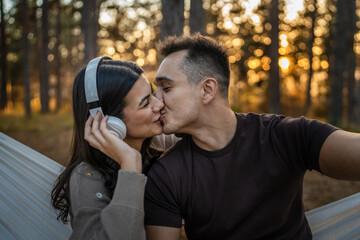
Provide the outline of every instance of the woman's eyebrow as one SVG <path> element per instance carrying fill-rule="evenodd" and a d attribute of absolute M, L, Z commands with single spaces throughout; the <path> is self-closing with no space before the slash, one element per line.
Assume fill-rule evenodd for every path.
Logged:
<path fill-rule="evenodd" d="M 149 94 L 145 96 L 141 99 L 141 100 L 138 106 L 141 106 L 144 101 L 149 98 L 150 94 Z"/>
<path fill-rule="evenodd" d="M 149 98 L 150 94 L 149 94 L 145 96 L 141 99 L 141 100 L 139 104 L 140 107 L 144 101 L 148 98 Z M 152 86 L 152 85 L 153 84 L 149 83 L 150 88 L 150 92 L 153 93 L 154 92 Z"/>

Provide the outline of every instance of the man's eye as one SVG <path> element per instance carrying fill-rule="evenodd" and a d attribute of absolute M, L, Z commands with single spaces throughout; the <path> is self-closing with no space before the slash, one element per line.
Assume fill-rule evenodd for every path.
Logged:
<path fill-rule="evenodd" d="M 161 89 L 165 92 L 169 91 L 170 89 L 170 87 L 164 87 Z"/>

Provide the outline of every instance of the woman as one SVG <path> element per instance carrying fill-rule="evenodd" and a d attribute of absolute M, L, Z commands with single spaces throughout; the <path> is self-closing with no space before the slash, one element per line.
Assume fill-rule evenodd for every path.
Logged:
<path fill-rule="evenodd" d="M 146 179 L 144 175 L 150 166 L 152 161 L 162 153 L 149 147 L 152 136 L 161 134 L 160 111 L 163 107 L 163 103 L 154 97 L 151 85 L 143 74 L 143 70 L 134 63 L 125 61 L 116 61 L 109 59 L 103 59 L 99 64 L 95 75 L 99 100 L 103 113 L 122 119 L 127 128 L 126 138 L 121 141 L 107 130 L 108 115 L 101 121 L 102 114 L 98 112 L 94 120 L 89 114 L 90 104 L 87 104 L 84 87 L 85 69 L 81 70 L 76 77 L 73 88 L 73 103 L 74 125 L 71 154 L 69 164 L 59 177 L 52 192 L 52 205 L 60 211 L 58 218 L 67 223 L 69 214 L 73 232 L 70 239 L 145 239 L 145 234 L 143 222 L 144 213 L 143 208 L 143 198 Z M 102 146 L 94 146 L 106 153 L 106 147 L 116 147 L 120 152 L 120 156 L 114 156 L 108 157 L 88 143 L 95 140 L 106 145 Z"/>

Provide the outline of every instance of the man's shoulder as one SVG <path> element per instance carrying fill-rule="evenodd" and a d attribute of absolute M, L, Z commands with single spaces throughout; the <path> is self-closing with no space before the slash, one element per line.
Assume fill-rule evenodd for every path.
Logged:
<path fill-rule="evenodd" d="M 186 143 L 186 138 L 189 136 L 185 135 L 187 136 L 183 136 L 183 138 L 178 141 L 172 146 L 163 153 L 158 160 L 158 161 L 163 162 L 161 161 L 166 161 L 170 159 L 178 158 L 181 156 L 181 152 L 184 150 Z"/>
<path fill-rule="evenodd" d="M 287 118 L 285 116 L 280 114 L 260 113 L 254 113 L 251 112 L 247 113 L 236 113 L 236 115 L 240 124 L 238 124 L 238 127 L 242 126 L 242 130 L 247 129 L 253 127 L 261 127 L 261 128 L 265 127 L 265 128 L 283 121 L 283 120 Z"/>
<path fill-rule="evenodd" d="M 187 138 L 191 136 L 186 135 L 174 145 L 164 152 L 153 164 L 149 171 L 148 176 L 150 176 L 155 172 L 162 173 L 167 172 L 171 174 L 178 172 L 181 167 L 185 164 L 186 158 L 186 153 L 190 151 L 189 147 L 189 142 Z"/>
<path fill-rule="evenodd" d="M 236 113 L 237 117 L 239 118 L 251 120 L 255 119 L 268 120 L 273 120 L 275 119 L 280 120 L 286 118 L 285 116 L 281 114 L 265 113 L 257 113 L 249 112 L 247 113 Z"/>

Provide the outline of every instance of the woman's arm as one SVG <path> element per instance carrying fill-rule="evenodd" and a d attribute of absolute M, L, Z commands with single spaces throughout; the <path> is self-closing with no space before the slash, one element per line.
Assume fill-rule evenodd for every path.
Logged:
<path fill-rule="evenodd" d="M 72 213 L 71 225 L 73 229 L 72 239 L 145 239 L 143 199 L 144 199 L 144 190 L 146 182 L 146 177 L 142 174 L 131 171 L 119 170 L 118 178 L 112 200 L 104 185 L 104 178 L 96 171 L 92 170 L 84 164 L 79 170 L 72 175 L 70 183 L 70 198 Z"/>

